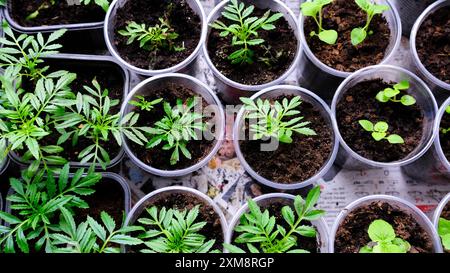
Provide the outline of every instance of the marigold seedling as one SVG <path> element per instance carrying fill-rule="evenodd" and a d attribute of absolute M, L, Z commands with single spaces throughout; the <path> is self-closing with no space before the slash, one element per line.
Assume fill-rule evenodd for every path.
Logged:
<path fill-rule="evenodd" d="M 154 106 L 160 103 L 163 99 L 157 99 L 150 102 L 145 99 L 145 97 L 141 96 L 136 96 L 136 99 L 139 99 L 139 101 L 130 101 L 129 103 L 139 108 L 140 110 L 147 111 L 149 112 L 153 110 Z"/>
<path fill-rule="evenodd" d="M 240 3 L 236 0 L 231 0 L 229 5 L 225 7 L 225 11 L 221 13 L 224 17 L 236 23 L 234 23 L 228 26 L 224 23 L 218 20 L 211 24 L 211 27 L 221 31 L 220 36 L 225 37 L 232 35 L 232 46 L 240 48 L 228 56 L 228 58 L 233 64 L 252 64 L 254 61 L 254 51 L 249 47 L 261 45 L 266 41 L 260 38 L 259 39 L 258 30 L 262 29 L 268 31 L 276 30 L 274 23 L 284 16 L 282 13 L 277 13 L 270 15 L 270 10 L 265 13 L 261 19 L 255 16 L 251 16 L 254 10 L 254 6 L 252 5 L 246 7 L 244 3 Z"/>
<path fill-rule="evenodd" d="M 373 138 L 373 139 L 377 141 L 386 140 L 390 143 L 393 144 L 404 144 L 404 139 L 400 136 L 396 134 L 393 134 L 389 135 L 388 133 L 389 125 L 385 122 L 378 122 L 374 125 L 371 121 L 365 120 L 360 120 L 359 123 L 364 130 L 373 134 L 371 134 Z"/>
<path fill-rule="evenodd" d="M 311 238 L 316 238 L 317 232 L 314 226 L 305 225 L 305 221 L 314 221 L 319 219 L 325 215 L 325 212 L 314 208 L 320 196 L 320 187 L 314 187 L 308 194 L 305 201 L 301 196 L 296 196 L 294 202 L 294 210 L 289 206 L 283 207 L 281 212 L 284 220 L 289 227 L 288 231 L 279 223 L 276 222 L 275 216 L 271 215 L 268 210 L 262 211 L 256 202 L 252 200 L 248 200 L 249 212 L 243 215 L 239 224 L 235 227 L 234 231 L 240 235 L 235 239 L 234 244 L 224 244 L 225 248 L 232 253 L 244 253 L 246 251 L 236 245 L 240 244 L 244 244 L 251 253 L 308 253 L 308 251 L 302 249 L 298 242 L 300 236 Z"/>
<path fill-rule="evenodd" d="M 286 98 L 281 101 L 276 101 L 272 104 L 270 100 L 263 100 L 259 98 L 255 101 L 248 98 L 241 98 L 245 108 L 248 113 L 246 116 L 247 119 L 256 121 L 256 124 L 250 124 L 250 130 L 253 134 L 253 139 L 258 140 L 272 138 L 278 139 L 281 143 L 292 143 L 292 136 L 294 132 L 306 136 L 315 136 L 317 132 L 307 127 L 311 122 L 304 122 L 304 117 L 298 116 L 301 112 L 297 109 L 302 104 L 301 97 L 297 96 L 289 100 Z"/>
<path fill-rule="evenodd" d="M 438 224 L 438 231 L 440 238 L 441 236 L 442 243 L 445 249 L 445 250 L 450 251 L 450 221 L 441 217 Z"/>
<path fill-rule="evenodd" d="M 322 15 L 322 10 L 324 6 L 328 5 L 334 1 L 332 0 L 314 0 L 310 2 L 305 2 L 301 4 L 301 11 L 304 16 L 312 17 L 316 23 L 318 27 L 318 31 L 313 31 L 309 34 L 312 36 L 316 36 L 322 41 L 330 45 L 335 44 L 338 38 L 338 33 L 334 30 L 325 30 L 322 25 L 323 20 Z"/>
<path fill-rule="evenodd" d="M 408 95 L 404 95 L 399 99 L 396 97 L 402 92 L 400 91 L 408 90 L 410 87 L 410 83 L 406 80 L 391 86 L 393 87 L 391 88 L 387 88 L 377 94 L 376 99 L 380 102 L 385 103 L 390 101 L 392 102 L 401 103 L 406 106 L 410 106 L 415 104 L 416 103 L 416 99 L 412 96 Z"/>
<path fill-rule="evenodd" d="M 360 253 L 406 253 L 410 251 L 411 245 L 406 241 L 396 236 L 395 232 L 392 226 L 387 222 L 383 220 L 374 220 L 370 225 L 368 229 L 368 234 L 372 242 L 365 246 L 360 249 Z"/>
<path fill-rule="evenodd" d="M 385 11 L 389 10 L 389 6 L 385 5 L 380 5 L 376 4 L 370 0 L 355 0 L 356 4 L 364 11 L 367 13 L 367 18 L 365 26 L 353 29 L 351 33 L 351 41 L 354 46 L 361 44 L 367 37 L 367 35 L 373 33 L 369 29 L 370 24 L 374 16 L 378 14 L 382 14 Z"/>

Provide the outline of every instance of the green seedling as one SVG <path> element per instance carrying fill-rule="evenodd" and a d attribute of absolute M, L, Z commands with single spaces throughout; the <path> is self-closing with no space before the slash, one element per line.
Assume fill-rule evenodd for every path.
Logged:
<path fill-rule="evenodd" d="M 396 236 L 395 232 L 392 226 L 387 222 L 383 220 L 374 220 L 370 225 L 368 231 L 369 238 L 372 240 L 368 245 L 361 248 L 359 253 L 407 253 L 410 251 L 411 245 L 406 241 Z"/>
<path fill-rule="evenodd" d="M 450 221 L 446 219 L 442 218 L 439 219 L 438 230 L 439 236 L 441 237 L 442 243 L 446 251 L 450 251 Z"/>
<path fill-rule="evenodd" d="M 367 120 L 360 120 L 359 123 L 364 130 L 373 134 L 371 134 L 373 138 L 373 139 L 377 141 L 386 140 L 390 143 L 393 144 L 404 144 L 404 139 L 400 136 L 396 134 L 393 134 L 389 135 L 388 133 L 389 125 L 385 122 L 377 122 L 375 125 L 371 122 Z"/>
<path fill-rule="evenodd" d="M 110 5 L 109 0 L 50 0 L 49 2 L 45 1 L 34 11 L 27 16 L 25 20 L 30 21 L 35 19 L 40 16 L 41 11 L 46 10 L 50 8 L 56 4 L 57 2 L 64 1 L 70 6 L 71 5 L 80 5 L 82 4 L 86 6 L 91 4 L 91 3 L 95 4 L 99 6 L 106 12 L 108 11 L 109 5 Z"/>
<path fill-rule="evenodd" d="M 444 134 L 448 134 L 446 133 L 450 132 L 450 128 L 446 128 L 448 129 L 441 129 L 441 132 Z M 450 114 L 450 106 L 447 106 L 446 109 L 446 114 Z"/>
<path fill-rule="evenodd" d="M 399 100 L 397 97 L 401 92 L 402 91 L 407 90 L 411 87 L 410 86 L 409 82 L 405 80 L 406 81 L 400 81 L 402 82 L 396 84 L 391 88 L 387 88 L 377 94 L 376 99 L 380 102 L 385 103 L 390 101 L 392 102 L 401 103 L 405 106 L 410 106 L 415 104 L 417 100 L 413 97 L 409 95 L 403 95 Z"/>
<path fill-rule="evenodd" d="M 380 5 L 376 4 L 370 0 L 355 0 L 356 4 L 364 11 L 366 12 L 367 16 L 367 20 L 365 26 L 363 27 L 353 29 L 351 33 L 351 41 L 354 46 L 356 46 L 360 44 L 366 39 L 368 35 L 372 34 L 372 31 L 369 31 L 370 24 L 374 16 L 378 14 L 382 14 L 385 11 L 389 10 L 389 6 L 385 5 Z"/>
<path fill-rule="evenodd" d="M 133 105 L 139 108 L 140 110 L 149 112 L 153 110 L 154 106 L 160 103 L 164 99 L 157 99 L 150 102 L 145 99 L 145 97 L 141 96 L 136 96 L 136 99 L 140 100 L 138 101 L 130 101 L 129 104 Z"/>
<path fill-rule="evenodd" d="M 318 31 L 313 31 L 309 34 L 312 36 L 316 36 L 322 41 L 330 45 L 335 44 L 338 38 L 338 33 L 334 30 L 325 30 L 322 25 L 323 18 L 322 17 L 322 10 L 324 6 L 328 5 L 334 1 L 332 0 L 314 0 L 310 2 L 305 2 L 301 4 L 301 11 L 304 16 L 312 17 L 316 23 L 318 27 Z"/>

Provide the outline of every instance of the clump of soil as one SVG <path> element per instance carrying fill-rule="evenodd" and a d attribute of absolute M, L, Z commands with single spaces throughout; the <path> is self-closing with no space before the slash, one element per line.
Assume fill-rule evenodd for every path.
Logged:
<path fill-rule="evenodd" d="M 225 37 L 220 37 L 221 30 L 211 29 L 207 43 L 209 56 L 214 66 L 226 77 L 236 82 L 248 85 L 259 85 L 274 81 L 284 74 L 289 68 L 294 60 L 297 49 L 297 42 L 294 31 L 291 28 L 284 17 L 273 23 L 276 29 L 270 31 L 258 30 L 258 37 L 265 40 L 263 46 L 252 46 L 251 49 L 254 50 L 254 63 L 249 65 L 232 64 L 227 57 L 240 48 L 232 45 L 232 35 Z M 252 15 L 261 18 L 267 10 L 260 9 L 256 7 Z M 272 61 L 269 66 L 258 58 L 271 58 L 276 56 L 276 62 Z M 236 23 L 222 16 L 218 19 L 228 26 Z"/>
<path fill-rule="evenodd" d="M 323 21 L 322 25 L 324 29 L 335 30 L 339 33 L 337 41 L 333 46 L 323 42 L 316 36 L 308 35 L 313 31 L 318 32 L 318 26 L 312 17 L 306 17 L 304 25 L 305 36 L 310 49 L 321 62 L 339 71 L 352 72 L 371 65 L 379 64 L 385 57 L 387 48 L 388 48 L 391 34 L 387 20 L 383 16 L 375 15 L 370 24 L 369 31 L 373 31 L 373 34 L 368 36 L 361 45 L 355 46 L 351 43 L 351 31 L 355 28 L 364 26 L 367 21 L 367 15 L 354 1 L 342 0 L 334 0 L 331 4 L 323 7 Z"/>
<path fill-rule="evenodd" d="M 213 142 L 202 137 L 200 140 L 190 140 L 186 147 L 191 154 L 192 159 L 189 159 L 180 153 L 179 160 L 175 165 L 170 165 L 170 160 L 173 150 L 166 151 L 162 149 L 162 144 L 150 150 L 132 142 L 130 142 L 132 152 L 143 162 L 155 168 L 163 170 L 172 170 L 183 169 L 194 165 L 199 162 L 209 154 L 213 148 Z M 189 99 L 194 97 L 198 98 L 200 96 L 190 89 L 175 83 L 167 82 L 165 86 L 155 90 L 144 91 L 144 95 L 146 93 L 151 94 L 144 96 L 147 101 L 151 101 L 162 98 L 164 102 L 168 102 L 172 107 L 176 105 L 177 98 L 185 102 Z M 138 108 L 134 111 L 140 115 L 140 116 L 137 126 L 150 127 L 154 127 L 156 122 L 160 121 L 166 114 L 165 114 L 162 101 L 149 112 Z M 205 109 L 209 105 L 202 97 L 202 109 Z M 204 118 L 202 122 L 208 123 L 210 119 Z"/>
<path fill-rule="evenodd" d="M 304 116 L 304 121 L 312 122 L 308 127 L 314 130 L 318 134 L 315 136 L 306 136 L 295 133 L 293 135 L 293 143 L 289 144 L 279 142 L 279 147 L 274 151 L 262 151 L 262 145 L 271 143 L 270 141 L 254 140 L 244 140 L 240 142 L 240 147 L 245 159 L 255 172 L 264 177 L 274 182 L 286 184 L 296 183 L 307 180 L 319 172 L 329 158 L 333 148 L 333 132 L 320 112 L 310 103 L 303 101 L 298 109 L 301 113 L 300 116 Z M 246 130 L 246 136 L 249 136 L 249 127 L 247 121 Z M 284 97 L 279 97 L 273 100 L 281 101 Z M 289 100 L 294 97 L 288 97 Z"/>
<path fill-rule="evenodd" d="M 403 211 L 399 208 L 391 205 L 385 202 L 379 201 L 358 208 L 351 211 L 338 228 L 335 239 L 335 253 L 358 253 L 360 249 L 371 241 L 367 233 L 369 226 L 374 220 L 381 219 L 392 225 L 397 236 L 410 243 L 411 247 L 410 253 L 429 253 L 433 252 L 433 245 L 431 237 L 419 223 L 415 220 L 413 216 Z"/>
<path fill-rule="evenodd" d="M 282 226 L 288 232 L 291 228 L 289 225 L 284 219 L 282 215 L 282 208 L 286 206 L 290 206 L 294 210 L 293 206 L 292 201 L 283 199 L 270 199 L 258 204 L 263 212 L 268 209 L 270 215 L 276 217 L 276 223 Z M 290 250 L 297 249 L 301 249 L 309 251 L 311 253 L 319 253 L 321 245 L 320 244 L 320 237 L 312 238 L 301 236 L 297 236 L 297 246 L 295 246 Z M 241 233 L 234 232 L 233 237 L 233 242 Z M 301 224 L 310 226 L 311 224 L 310 222 L 306 221 Z M 244 245 L 237 245 L 238 247 L 242 247 L 244 250 L 248 248 Z M 255 247 L 259 244 L 254 244 Z M 317 237 L 319 234 L 317 231 Z"/>
<path fill-rule="evenodd" d="M 439 79 L 449 84 L 450 84 L 450 6 L 441 8 L 429 16 L 422 24 L 417 34 L 416 42 L 416 46 L 419 57 L 426 69 Z"/>
<path fill-rule="evenodd" d="M 401 160 L 405 158 L 418 147 L 422 139 L 423 131 L 424 116 L 423 112 L 417 104 L 407 107 L 399 103 L 387 102 L 389 103 L 382 103 L 375 99 L 378 92 L 388 87 L 392 87 L 393 83 L 387 83 L 380 79 L 376 79 L 359 83 L 348 90 L 337 105 L 336 115 L 339 129 L 343 138 L 352 150 L 364 157 L 368 159 L 380 162 L 392 162 Z M 390 144 L 386 139 L 378 142 L 374 140 L 370 133 L 364 130 L 359 123 L 360 120 L 368 120 L 375 124 L 380 121 L 386 121 L 389 125 L 388 134 L 399 134 L 404 140 L 405 144 Z"/>
<path fill-rule="evenodd" d="M 193 53 L 199 42 L 201 33 L 201 23 L 200 18 L 190 7 L 185 0 L 128 0 L 124 6 L 117 10 L 116 21 L 114 27 L 115 36 L 114 43 L 121 57 L 126 61 L 134 66 L 144 69 L 156 70 L 165 69 L 179 64 Z M 175 41 L 177 46 L 184 45 L 185 50 L 178 52 L 170 50 L 159 50 L 154 53 L 139 47 L 139 41 L 136 41 L 131 44 L 127 45 L 128 37 L 120 35 L 117 31 L 125 30 L 127 25 L 133 21 L 139 24 L 145 24 L 147 28 L 160 24 L 159 18 L 165 18 L 166 16 L 170 25 L 179 36 Z"/>
<path fill-rule="evenodd" d="M 50 0 L 10 0 L 8 3 L 8 7 L 12 17 L 19 25 L 27 27 L 44 26 L 63 24 L 89 23 L 102 22 L 105 17 L 105 11 L 93 1 L 88 5 L 81 4 L 79 5 L 69 5 L 67 1 L 63 1 L 57 0 L 53 6 Z M 39 10 L 39 15 L 35 18 L 30 20 L 26 20 L 27 16 L 38 10 L 43 5 L 49 6 L 48 8 Z"/>
<path fill-rule="evenodd" d="M 446 157 L 450 162 L 450 132 L 449 132 L 445 134 L 441 130 L 440 133 L 440 141 L 442 149 Z M 450 114 L 444 113 L 444 114 L 441 121 L 441 129 L 450 129 Z"/>
<path fill-rule="evenodd" d="M 443 210 L 441 214 L 441 217 L 445 219 L 450 220 L 450 203 L 447 203 Z"/>

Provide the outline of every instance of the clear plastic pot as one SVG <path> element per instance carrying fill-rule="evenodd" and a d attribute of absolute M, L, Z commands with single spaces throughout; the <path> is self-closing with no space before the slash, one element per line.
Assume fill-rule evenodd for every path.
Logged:
<path fill-rule="evenodd" d="M 125 221 L 125 226 L 129 226 L 134 224 L 141 216 L 145 210 L 159 194 L 170 193 L 191 194 L 197 197 L 202 200 L 213 208 L 216 214 L 220 219 L 223 235 L 225 236 L 227 229 L 227 221 L 222 211 L 219 207 L 210 197 L 195 189 L 179 186 L 174 186 L 170 187 L 166 187 L 152 192 L 148 194 L 135 204 Z M 203 234 L 203 235 L 207 237 L 207 234 Z M 126 246 L 124 249 L 126 253 Z"/>
<path fill-rule="evenodd" d="M 109 56 L 86 55 L 70 54 L 56 54 L 45 58 L 52 60 L 59 60 L 66 63 L 76 63 L 80 62 L 87 66 L 91 67 L 106 66 L 113 66 L 122 73 L 124 83 L 123 88 L 123 93 L 124 99 L 128 93 L 130 82 L 130 76 L 128 71 L 122 67 L 120 63 L 113 58 Z M 125 152 L 122 146 L 114 158 L 112 158 L 110 164 L 108 164 L 107 169 L 113 168 L 115 166 L 120 163 L 125 153 Z M 27 166 L 31 163 L 24 161 L 16 152 L 12 151 L 9 154 L 10 159 L 17 164 L 23 166 Z M 74 168 L 87 168 L 92 165 L 88 163 L 82 164 L 79 162 L 70 162 L 70 166 Z M 96 167 L 97 169 L 101 169 L 99 163 Z"/>
<path fill-rule="evenodd" d="M 417 20 L 413 27 L 411 31 L 410 42 L 410 46 L 413 62 L 419 75 L 424 78 L 429 86 L 433 91 L 438 101 L 441 102 L 448 98 L 450 91 L 450 84 L 447 83 L 439 79 L 426 69 L 426 68 L 420 59 L 418 55 L 416 44 L 416 39 L 419 31 L 423 22 L 432 14 L 439 9 L 443 7 L 450 6 L 450 0 L 439 0 L 434 3 L 427 8 L 420 16 Z"/>
<path fill-rule="evenodd" d="M 320 253 L 330 253 L 329 242 L 329 232 L 328 227 L 324 219 L 320 218 L 319 220 L 313 221 L 310 223 L 317 229 L 318 235 L 317 241 L 320 248 Z M 280 200 L 287 200 L 293 203 L 296 196 L 290 194 L 280 193 L 273 193 L 271 194 L 266 194 L 253 199 L 259 206 L 263 206 Z M 227 231 L 225 239 L 225 243 L 231 244 L 234 236 L 234 230 L 240 221 L 241 217 L 249 211 L 247 202 L 243 207 L 240 208 L 231 221 Z M 226 253 L 229 251 L 225 251 Z"/>
<path fill-rule="evenodd" d="M 104 28 L 104 38 L 109 51 L 112 55 L 115 58 L 124 66 L 128 69 L 138 74 L 148 76 L 154 76 L 169 73 L 181 72 L 190 70 L 190 66 L 195 64 L 196 59 L 206 38 L 206 31 L 207 27 L 206 20 L 206 16 L 203 8 L 199 0 L 186 0 L 187 3 L 194 12 L 199 16 L 202 25 L 201 32 L 201 36 L 197 46 L 193 53 L 187 58 L 175 66 L 159 70 L 152 70 L 139 68 L 125 61 L 120 55 L 115 45 L 115 31 L 114 27 L 116 19 L 117 10 L 124 6 L 127 1 L 133 1 L 131 0 L 114 0 L 111 4 L 106 16 Z"/>
<path fill-rule="evenodd" d="M 355 170 L 363 170 L 369 168 L 379 168 L 400 167 L 408 165 L 414 162 L 424 155 L 432 145 L 435 138 L 434 129 L 435 118 L 438 111 L 437 104 L 430 90 L 422 80 L 409 71 L 399 67 L 387 65 L 378 65 L 365 68 L 356 72 L 347 78 L 339 87 L 333 99 L 331 108 L 333 119 L 333 124 L 341 145 L 337 158 L 336 163 L 345 168 Z M 416 98 L 417 104 L 422 110 L 424 114 L 423 135 L 420 143 L 416 149 L 403 159 L 393 162 L 378 162 L 363 157 L 350 148 L 341 135 L 336 117 L 336 107 L 347 91 L 358 83 L 380 78 L 387 82 L 399 82 L 404 80 L 408 80 L 410 84 L 409 92 Z"/>
<path fill-rule="evenodd" d="M 242 107 L 237 116 L 233 131 L 233 142 L 237 156 L 245 170 L 256 180 L 261 183 L 272 188 L 283 190 L 292 190 L 306 187 L 312 184 L 324 176 L 331 168 L 335 160 L 338 151 L 339 143 L 335 131 L 333 131 L 333 149 L 327 160 L 318 173 L 312 177 L 304 181 L 300 181 L 290 184 L 284 184 L 271 181 L 263 177 L 253 170 L 251 166 L 247 162 L 240 148 L 240 140 L 242 140 L 242 130 L 245 120 L 244 121 L 245 109 Z M 319 111 L 329 125 L 330 129 L 333 130 L 331 113 L 326 103 L 315 94 L 303 88 L 287 85 L 275 86 L 267 88 L 255 94 L 250 99 L 255 100 L 258 98 L 275 98 L 284 95 L 288 96 L 289 95 L 300 96 L 302 100 L 311 104 Z"/>
<path fill-rule="evenodd" d="M 402 32 L 404 36 L 409 37 L 413 26 L 416 20 L 419 16 L 430 4 L 434 2 L 434 0 L 394 0 L 393 3 L 396 7 L 399 13 L 401 19 L 402 25 Z"/>
<path fill-rule="evenodd" d="M 433 223 L 436 229 L 437 230 L 438 230 L 439 222 L 439 220 L 443 211 L 446 206 L 450 201 L 450 193 L 448 193 L 441 201 L 435 211 L 433 217 Z"/>
<path fill-rule="evenodd" d="M 340 71 L 328 66 L 319 60 L 314 54 L 308 45 L 304 28 L 305 17 L 300 12 L 299 23 L 300 35 L 303 48 L 297 76 L 301 86 L 311 90 L 317 94 L 323 99 L 328 102 L 332 99 L 336 89 L 343 80 L 352 74 L 351 72 Z M 393 58 L 401 42 L 402 29 L 400 17 L 397 10 L 390 0 L 376 0 L 377 4 L 383 4 L 387 5 L 391 8 L 383 13 L 383 15 L 388 23 L 391 34 L 388 47 L 383 60 L 380 64 L 385 64 L 390 62 Z"/>
<path fill-rule="evenodd" d="M 342 222 L 345 220 L 349 213 L 358 208 L 378 201 L 385 202 L 398 209 L 411 215 L 426 232 L 428 233 L 433 244 L 433 248 L 435 253 L 442 253 L 443 251 L 441 243 L 438 235 L 433 225 L 427 216 L 419 209 L 413 204 L 397 197 L 385 195 L 371 195 L 359 199 L 353 202 L 348 205 L 340 212 L 335 221 L 331 230 L 329 243 L 330 247 L 330 252 L 333 253 L 336 251 L 334 246 L 336 234 Z"/>
<path fill-rule="evenodd" d="M 128 103 L 136 96 L 140 95 L 144 96 L 153 90 L 163 87 L 168 83 L 175 83 L 190 89 L 204 99 L 209 105 L 211 111 L 215 113 L 214 119 L 215 131 L 213 135 L 207 135 L 214 139 L 214 147 L 208 155 L 199 162 L 188 168 L 175 170 L 160 170 L 146 164 L 139 159 L 131 150 L 129 140 L 124 136 L 122 136 L 124 148 L 126 153 L 137 166 L 146 171 L 152 174 L 163 177 L 180 177 L 191 173 L 206 165 L 214 156 L 220 148 L 225 136 L 225 116 L 223 107 L 220 101 L 213 91 L 208 86 L 197 79 L 189 75 L 173 73 L 168 73 L 150 78 L 142 82 L 132 90 L 122 104 L 121 113 L 122 117 L 134 110 L 136 107 Z"/>
<path fill-rule="evenodd" d="M 263 9 L 269 9 L 274 12 L 279 12 L 284 14 L 284 17 L 294 32 L 298 42 L 295 56 L 293 62 L 283 75 L 271 82 L 259 85 L 247 85 L 236 82 L 224 76 L 215 66 L 212 62 L 208 52 L 208 43 L 206 38 L 203 48 L 203 53 L 208 66 L 212 70 L 215 80 L 217 89 L 222 99 L 229 103 L 238 104 L 240 97 L 251 97 L 254 93 L 271 86 L 282 84 L 287 77 L 294 71 L 300 58 L 301 45 L 299 37 L 299 32 L 297 22 L 294 13 L 282 2 L 278 0 L 245 0 L 244 3 L 255 5 L 257 7 Z M 207 35 L 208 37 L 212 29 L 209 25 L 222 16 L 221 14 L 230 2 L 229 0 L 224 0 L 217 5 L 210 14 L 207 21 L 208 23 L 208 28 Z"/>

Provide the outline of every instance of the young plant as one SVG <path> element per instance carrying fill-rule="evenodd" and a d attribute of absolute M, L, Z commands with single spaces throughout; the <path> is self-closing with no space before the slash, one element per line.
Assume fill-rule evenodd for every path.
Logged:
<path fill-rule="evenodd" d="M 314 208 L 320 196 L 320 187 L 314 187 L 308 194 L 305 201 L 301 196 L 296 196 L 294 202 L 295 212 L 288 206 L 283 207 L 281 212 L 284 220 L 289 228 L 286 230 L 280 223 L 276 223 L 276 216 L 271 216 L 267 209 L 263 213 L 257 203 L 252 200 L 248 200 L 249 213 L 244 214 L 239 225 L 235 227 L 234 231 L 241 234 L 235 240 L 234 245 L 224 244 L 224 246 L 230 253 L 246 253 L 243 249 L 237 246 L 237 244 L 244 244 L 251 253 L 307 253 L 298 242 L 298 237 L 301 236 L 315 238 L 317 233 L 315 227 L 304 225 L 304 221 L 312 221 L 317 220 L 323 216 L 325 212 Z"/>
<path fill-rule="evenodd" d="M 170 160 L 171 165 L 175 165 L 180 159 L 180 151 L 186 158 L 191 159 L 191 154 L 186 146 L 190 140 L 200 140 L 195 130 L 206 131 L 206 125 L 202 120 L 204 115 L 191 111 L 198 104 L 198 100 L 195 98 L 191 98 L 184 102 L 178 98 L 176 105 L 173 109 L 168 102 L 163 102 L 163 107 L 166 115 L 159 121 L 155 123 L 154 127 L 146 131 L 151 135 L 151 139 L 146 146 L 148 149 L 152 149 L 163 143 L 162 150 L 173 150 Z"/>
<path fill-rule="evenodd" d="M 305 2 L 301 4 L 301 11 L 303 15 L 308 17 L 312 17 L 316 23 L 318 27 L 318 31 L 312 31 L 310 34 L 311 37 L 316 36 L 322 41 L 326 43 L 331 45 L 336 43 L 338 36 L 337 31 L 333 30 L 325 30 L 322 25 L 323 18 L 322 17 L 322 11 L 323 7 L 333 2 L 333 0 L 314 0 L 310 2 Z"/>
<path fill-rule="evenodd" d="M 438 226 L 438 231 L 440 238 L 441 236 L 442 243 L 446 251 L 450 251 L 450 221 L 446 219 L 442 218 L 440 218 Z"/>
<path fill-rule="evenodd" d="M 136 96 L 136 99 L 138 99 L 138 101 L 131 101 L 128 103 L 136 107 L 143 111 L 147 111 L 149 112 L 153 110 L 154 106 L 160 103 L 164 99 L 157 99 L 150 102 L 145 99 L 145 97 L 141 96 Z"/>
<path fill-rule="evenodd" d="M 351 41 L 354 46 L 356 46 L 360 44 L 366 39 L 367 35 L 371 35 L 373 31 L 369 31 L 369 27 L 372 20 L 375 15 L 381 14 L 385 11 L 389 10 L 389 6 L 385 5 L 379 5 L 375 3 L 370 0 L 355 0 L 356 4 L 367 14 L 367 18 L 366 23 L 364 27 L 354 28 L 351 33 Z"/>
<path fill-rule="evenodd" d="M 359 253 L 408 253 L 411 247 L 411 245 L 406 241 L 396 236 L 395 232 L 392 226 L 387 222 L 383 220 L 374 220 L 370 225 L 368 229 L 368 233 L 369 237 L 372 241 L 368 245 L 361 248 Z"/>
<path fill-rule="evenodd" d="M 169 209 L 163 208 L 158 211 L 157 206 L 145 209 L 151 218 L 141 218 L 137 220 L 141 225 L 149 226 L 149 229 L 145 229 L 145 233 L 137 236 L 144 241 L 144 244 L 149 248 L 141 251 L 144 253 L 208 253 L 215 244 L 215 240 L 206 241 L 206 237 L 199 233 L 207 223 L 205 222 L 196 222 L 199 214 L 199 205 L 189 211 L 185 210 L 181 211 L 174 209 Z"/>
<path fill-rule="evenodd" d="M 450 128 L 445 129 L 444 127 L 442 130 L 441 128 L 441 130 L 443 134 L 448 134 L 446 133 L 450 132 Z M 450 106 L 447 106 L 446 109 L 446 114 L 450 114 Z"/>
<path fill-rule="evenodd" d="M 364 130 L 373 134 L 371 134 L 373 138 L 373 139 L 377 141 L 386 140 L 390 143 L 393 144 L 404 144 L 404 139 L 400 136 L 396 134 L 388 134 L 389 125 L 385 122 L 377 122 L 375 125 L 371 122 L 367 120 L 360 120 L 359 123 Z"/>
<path fill-rule="evenodd" d="M 292 136 L 294 132 L 306 136 L 312 136 L 316 135 L 316 132 L 306 126 L 310 124 L 310 122 L 301 122 L 305 118 L 297 115 L 301 113 L 297 109 L 301 103 L 301 97 L 297 96 L 289 100 L 285 97 L 282 102 L 276 101 L 272 104 L 270 100 L 263 100 L 259 98 L 255 101 L 248 98 L 241 98 L 246 111 L 248 111 L 246 118 L 250 120 L 256 120 L 256 124 L 250 124 L 250 132 L 254 133 L 253 139 L 258 140 L 272 138 L 278 139 L 281 143 L 292 143 Z"/>
<path fill-rule="evenodd" d="M 101 7 L 106 13 L 110 5 L 109 0 L 50 0 L 49 2 L 45 1 L 34 11 L 27 16 L 26 19 L 28 21 L 35 19 L 39 16 L 41 11 L 48 9 L 53 6 L 59 1 L 66 1 L 69 6 L 76 5 L 80 5 L 82 4 L 86 6 L 92 3 L 97 5 Z"/>
<path fill-rule="evenodd" d="M 393 87 L 391 88 L 387 88 L 381 91 L 377 94 L 376 99 L 380 102 L 385 103 L 390 101 L 393 102 L 397 103 L 401 103 L 405 106 L 410 106 L 415 104 L 417 100 L 413 97 L 409 95 L 404 95 L 399 99 L 396 97 L 404 90 L 408 90 L 410 87 L 410 83 L 406 80 L 391 86 Z"/>
<path fill-rule="evenodd" d="M 149 141 L 144 135 L 145 132 L 149 132 L 149 128 L 135 126 L 139 118 L 139 114 L 131 112 L 122 119 L 120 117 L 120 113 L 111 113 L 111 108 L 119 104 L 119 100 L 110 100 L 108 89 L 102 89 L 95 78 L 92 82 L 93 88 L 88 86 L 84 86 L 86 94 L 78 93 L 74 99 L 66 99 L 62 102 L 68 111 L 65 114 L 58 117 L 56 127 L 61 134 L 57 144 L 60 145 L 72 138 L 72 145 L 76 146 L 80 137 L 88 138 L 92 143 L 78 154 L 82 164 L 91 163 L 93 167 L 98 163 L 104 170 L 111 161 L 110 156 L 105 148 L 112 136 L 120 147 L 122 144 L 121 134 L 139 145 L 143 146 Z"/>
<path fill-rule="evenodd" d="M 230 54 L 228 57 L 232 64 L 252 64 L 254 61 L 254 51 L 249 47 L 261 45 L 266 41 L 260 38 L 259 39 L 258 30 L 262 29 L 268 31 L 274 30 L 276 28 L 273 23 L 283 17 L 283 13 L 277 13 L 270 15 L 270 10 L 265 13 L 261 18 L 252 15 L 255 6 L 251 5 L 246 8 L 244 3 L 240 3 L 236 0 L 231 0 L 229 5 L 225 7 L 225 11 L 221 13 L 224 17 L 234 22 L 234 23 L 228 26 L 224 23 L 218 20 L 211 24 L 211 27 L 221 31 L 220 36 L 223 37 L 232 36 L 232 46 L 239 47 L 239 49 Z"/>
<path fill-rule="evenodd" d="M 70 213 L 73 215 L 73 209 L 86 209 L 90 207 L 81 197 L 94 193 L 93 186 L 101 180 L 101 175 L 97 173 L 89 172 L 84 176 L 85 170 L 79 169 L 72 178 L 69 178 L 69 165 L 67 164 L 60 170 L 58 170 L 59 176 L 57 180 L 52 173 L 47 174 L 39 170 L 39 164 L 32 164 L 29 168 L 22 173 L 21 179 L 11 178 L 10 181 L 11 187 L 14 191 L 14 194 L 8 196 L 7 200 L 11 202 L 12 213 L 0 212 L 0 219 L 4 220 L 7 225 L 0 226 L 0 252 L 13 253 L 19 250 L 25 253 L 29 253 L 32 249 L 39 251 L 44 247 L 46 252 L 53 252 L 54 248 L 52 234 L 62 229 L 58 224 L 57 219 L 61 211 L 65 214 Z"/>

